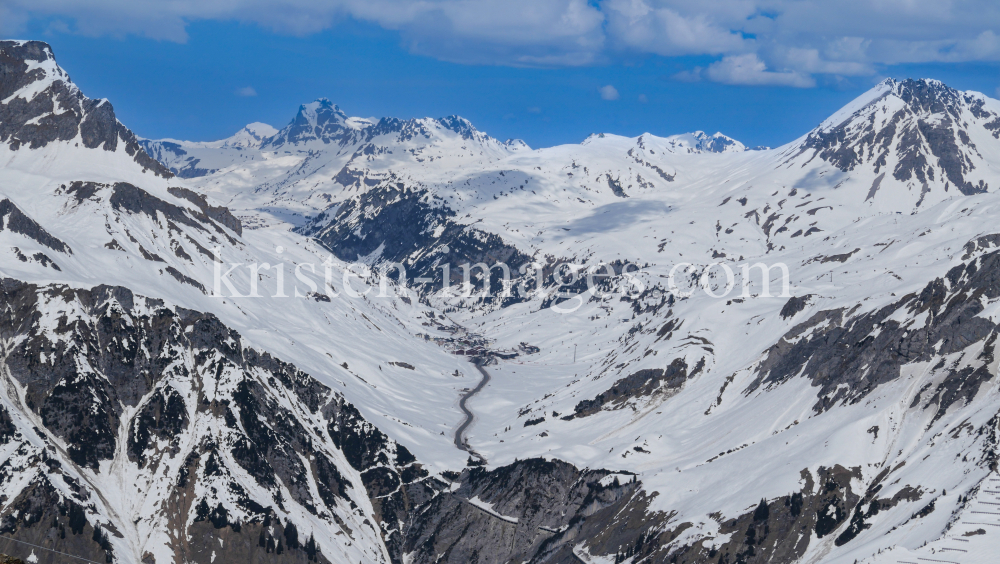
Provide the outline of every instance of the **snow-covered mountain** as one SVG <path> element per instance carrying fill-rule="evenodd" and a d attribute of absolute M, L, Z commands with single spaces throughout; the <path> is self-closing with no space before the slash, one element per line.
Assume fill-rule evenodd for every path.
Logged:
<path fill-rule="evenodd" d="M 748 150 L 745 145 L 719 132 L 709 135 L 701 131 L 696 131 L 691 133 L 672 135 L 665 138 L 660 138 L 646 133 L 635 139 L 635 146 L 640 149 L 645 149 L 645 143 L 650 142 L 660 146 L 662 151 L 673 153 L 723 153 L 740 152 Z M 598 140 L 607 138 L 610 134 L 592 134 L 582 143 L 585 145 Z"/>
<path fill-rule="evenodd" d="M 302 106 L 289 124 L 278 132 L 263 124 L 251 124 L 229 139 L 205 143 L 168 140 L 143 140 L 143 147 L 179 176 L 248 213 L 245 219 L 253 225 L 287 221 L 298 224 L 345 197 L 345 193 L 362 191 L 390 177 L 391 170 L 400 166 L 437 169 L 484 165 L 529 148 L 520 140 L 499 141 L 475 129 L 469 121 L 457 116 L 404 120 L 393 118 L 371 119 L 350 117 L 326 98 Z M 256 140 L 253 144 L 242 142 L 248 137 Z"/>
<path fill-rule="evenodd" d="M 988 192 L 991 179 L 996 185 L 996 155 L 989 149 L 1000 136 L 1000 121 L 995 102 L 980 93 L 959 92 L 933 80 L 898 82 L 889 78 L 817 127 L 802 144 L 802 151 L 809 151 L 846 173 L 860 168 L 878 175 L 865 200 L 875 197 L 886 174 L 906 186 L 915 208 L 926 202 L 943 200 L 951 189 L 966 195 Z"/>
<path fill-rule="evenodd" d="M 992 562 L 1000 533 L 1000 392 L 994 348 L 1000 329 L 1000 235 L 990 221 L 1000 208 L 1000 101 L 926 80 L 882 83 L 799 139 L 777 149 L 751 150 L 721 134 L 592 136 L 580 144 L 538 149 L 490 138 L 461 118 L 408 120 L 352 118 L 325 99 L 304 105 L 283 130 L 254 123 L 229 139 L 209 143 L 140 140 L 115 119 L 110 102 L 87 100 L 41 42 L 0 42 L 0 387 L 0 551 L 62 563 L 63 553 L 106 562 L 545 562 L 800 563 Z M 492 296 L 479 295 L 482 272 L 464 280 L 459 264 L 493 266 Z M 406 270 L 386 285 L 366 271 L 392 262 Z M 514 288 L 498 284 L 499 262 L 511 268 Z M 588 291 L 587 267 L 601 267 Z"/>
<path fill-rule="evenodd" d="M 146 152 L 160 162 L 167 164 L 172 172 L 183 178 L 195 177 L 216 171 L 197 167 L 203 164 L 201 159 L 208 159 L 204 166 L 214 165 L 224 167 L 244 157 L 244 151 L 259 149 L 264 141 L 278 132 L 273 127 L 263 123 L 255 122 L 248 125 L 229 138 L 214 142 L 193 142 L 168 139 L 153 141 L 140 138 L 139 143 Z"/>

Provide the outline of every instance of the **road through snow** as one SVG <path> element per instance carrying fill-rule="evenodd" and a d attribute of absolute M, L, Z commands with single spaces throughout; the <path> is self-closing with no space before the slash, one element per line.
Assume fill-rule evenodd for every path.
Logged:
<path fill-rule="evenodd" d="M 482 459 L 482 457 L 470 449 L 465 440 L 464 433 L 474 420 L 474 414 L 467 408 L 466 404 L 469 399 L 481 391 L 490 380 L 490 375 L 482 365 L 479 360 L 475 360 L 474 364 L 483 377 L 476 387 L 462 395 L 459 402 L 459 406 L 466 416 L 462 424 L 456 429 L 454 441 L 457 448 L 468 452 L 478 458 Z"/>

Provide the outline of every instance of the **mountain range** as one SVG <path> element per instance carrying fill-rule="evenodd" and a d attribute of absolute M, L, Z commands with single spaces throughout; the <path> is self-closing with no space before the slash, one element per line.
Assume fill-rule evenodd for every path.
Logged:
<path fill-rule="evenodd" d="M 207 563 L 283 562 L 442 563 L 992 563 L 1000 534 L 1000 387 L 995 346 L 1000 329 L 1000 233 L 989 220 L 1000 207 L 1000 101 L 930 80 L 885 80 L 799 138 L 779 148 L 749 147 L 720 133 L 629 137 L 596 133 L 579 143 L 535 150 L 518 140 L 498 141 L 457 115 L 436 119 L 355 118 L 324 98 L 304 105 L 282 130 L 257 122 L 216 143 L 142 139 L 117 120 L 111 101 L 87 99 L 41 41 L 0 41 L 0 499 L 0 551 L 36 562 Z"/>

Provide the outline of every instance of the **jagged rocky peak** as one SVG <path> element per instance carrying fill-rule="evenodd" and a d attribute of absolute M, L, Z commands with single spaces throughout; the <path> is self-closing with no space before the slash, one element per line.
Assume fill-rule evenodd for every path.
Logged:
<path fill-rule="evenodd" d="M 466 140 L 474 140 L 482 142 L 491 139 L 487 135 L 477 130 L 471 122 L 465 118 L 455 115 L 445 117 L 434 120 L 442 127 L 457 134 L 462 138 Z M 526 146 L 522 140 L 510 140 L 503 145 L 513 149 L 520 148 L 518 144 Z"/>
<path fill-rule="evenodd" d="M 896 180 L 921 189 L 924 194 L 939 186 L 946 192 L 953 188 L 966 195 L 986 192 L 991 169 L 1000 161 L 1000 154 L 995 147 L 995 140 L 1000 137 L 1000 103 L 979 93 L 958 91 L 934 79 L 902 80 L 886 79 L 823 122 L 805 137 L 799 152 L 819 157 L 846 173 L 868 167 L 878 174 L 888 173 Z"/>
<path fill-rule="evenodd" d="M 477 130 L 469 120 L 456 115 L 439 118 L 424 118 L 404 119 L 392 117 L 372 118 L 350 117 L 328 99 L 321 98 L 311 103 L 300 106 L 299 112 L 289 125 L 273 136 L 263 141 L 262 146 L 263 150 L 274 149 L 287 143 L 295 145 L 319 141 L 325 144 L 333 143 L 346 144 L 356 142 L 370 142 L 381 136 L 389 136 L 393 142 L 402 143 L 418 139 L 434 139 L 454 134 L 465 140 L 470 140 L 481 144 L 493 141 L 511 151 L 527 146 L 519 139 L 502 143 Z"/>
<path fill-rule="evenodd" d="M 466 139 L 470 139 L 478 132 L 470 121 L 462 117 L 455 115 L 439 118 L 438 122 L 440 123 L 446 128 L 457 133 Z"/>
<path fill-rule="evenodd" d="M 523 142 L 517 140 L 507 143 L 500 142 L 475 128 L 469 120 L 456 115 L 439 118 L 424 118 L 404 119 L 389 117 L 383 118 L 364 130 L 364 141 L 371 141 L 381 136 L 386 141 L 397 143 L 407 143 L 412 141 L 431 140 L 440 140 L 454 135 L 465 141 L 471 141 L 480 145 L 492 143 L 509 150 L 515 150 L 520 148 L 519 144 L 525 146 Z"/>
<path fill-rule="evenodd" d="M 56 62 L 50 46 L 44 42 L 32 41 L 0 41 L 0 143 L 5 143 L 12 149 L 39 149 L 55 142 L 71 142 L 88 149 L 101 149 L 112 152 L 117 151 L 121 142 L 127 155 L 144 168 L 160 176 L 168 177 L 173 176 L 164 166 L 152 158 L 141 148 L 135 135 L 117 120 L 112 105 L 106 100 L 89 99 L 73 84 L 68 75 Z"/>
<path fill-rule="evenodd" d="M 2 73 L 0 80 L 0 95 L 5 100 L 15 94 L 19 94 L 21 98 L 30 99 L 36 94 L 47 89 L 55 82 L 61 82 L 71 93 L 77 93 L 77 88 L 72 83 L 68 75 L 56 64 L 54 56 L 49 45 L 39 41 L 23 41 L 9 40 L 0 42 L 0 69 Z"/>
<path fill-rule="evenodd" d="M 261 146 L 266 149 L 273 149 L 286 144 L 295 145 L 312 142 L 321 142 L 325 144 L 341 141 L 345 133 L 354 129 L 348 122 L 348 116 L 336 105 L 326 98 L 319 98 L 313 102 L 301 105 L 296 116 L 287 126 L 265 141 Z"/>

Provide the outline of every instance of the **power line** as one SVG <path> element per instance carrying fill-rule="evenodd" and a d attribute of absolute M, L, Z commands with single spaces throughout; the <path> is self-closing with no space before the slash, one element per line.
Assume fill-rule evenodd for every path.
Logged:
<path fill-rule="evenodd" d="M 47 551 L 55 553 L 95 564 L 104 564 L 78 556 L 66 553 L 37 545 L 20 540 L 5 536 L 0 535 L 0 538 L 27 545 Z"/>

